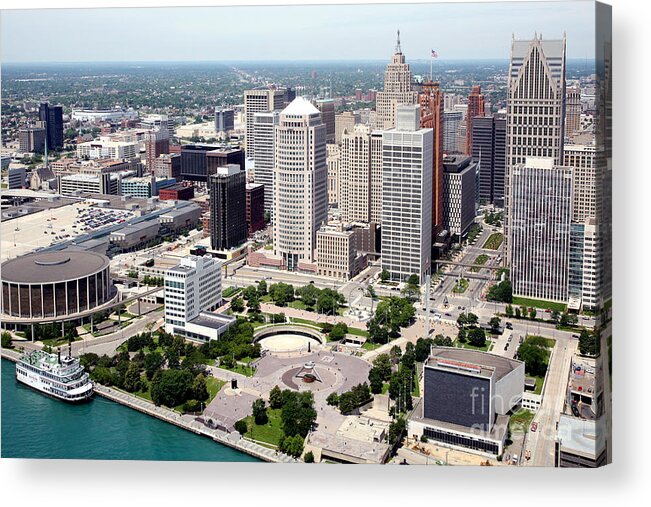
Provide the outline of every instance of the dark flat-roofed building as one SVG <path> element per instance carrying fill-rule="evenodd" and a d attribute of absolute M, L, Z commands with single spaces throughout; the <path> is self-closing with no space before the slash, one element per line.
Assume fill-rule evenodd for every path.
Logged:
<path fill-rule="evenodd" d="M 265 190 L 264 185 L 255 183 L 251 184 L 246 184 L 246 219 L 248 235 L 250 236 L 260 230 L 264 229 L 265 225 L 264 217 L 265 207 Z"/>
<path fill-rule="evenodd" d="M 476 213 L 476 190 L 477 164 L 472 162 L 471 158 L 461 155 L 443 157 L 443 175 L 444 179 L 443 198 L 443 227 L 460 240 L 465 235 L 474 221 Z"/>
<path fill-rule="evenodd" d="M 230 164 L 224 167 L 217 168 L 216 173 L 209 176 L 210 203 L 210 210 L 211 246 L 213 250 L 228 250 L 238 246 L 246 241 L 247 235 L 246 208 L 246 173 L 236 164 Z"/>
<path fill-rule="evenodd" d="M 39 109 L 39 119 L 41 122 L 45 122 L 47 147 L 48 150 L 60 150 L 63 146 L 63 105 L 51 106 L 47 103 L 41 103 Z"/>
<path fill-rule="evenodd" d="M 497 455 L 502 454 L 508 426 L 508 413 L 521 402 L 524 386 L 524 362 L 480 351 L 447 347 L 433 347 L 429 359 L 424 364 L 424 389 L 422 402 L 418 405 L 409 423 L 409 435 L 419 438 L 423 435 L 427 438 L 444 444 L 471 449 L 479 452 Z"/>
<path fill-rule="evenodd" d="M 493 204 L 498 207 L 504 207 L 504 184 L 506 161 L 506 118 L 504 114 L 497 114 L 491 117 L 478 117 L 473 119 L 472 127 L 473 131 L 472 138 L 472 160 L 479 164 L 479 181 L 478 196 L 480 204 Z"/>
<path fill-rule="evenodd" d="M 179 184 L 173 185 L 159 190 L 158 196 L 160 200 L 189 200 L 194 198 L 194 188 L 191 186 L 187 186 Z"/>

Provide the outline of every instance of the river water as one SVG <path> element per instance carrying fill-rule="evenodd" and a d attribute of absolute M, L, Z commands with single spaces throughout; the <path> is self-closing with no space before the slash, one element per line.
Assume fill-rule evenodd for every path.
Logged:
<path fill-rule="evenodd" d="M 89 403 L 81 405 L 72 405 L 51 398 L 17 382 L 15 378 L 15 364 L 2 358 L 2 395 L 1 406 L 2 425 L 1 454 L 3 458 L 94 459 L 190 461 L 260 461 L 255 458 L 201 436 L 192 433 L 98 396 Z"/>

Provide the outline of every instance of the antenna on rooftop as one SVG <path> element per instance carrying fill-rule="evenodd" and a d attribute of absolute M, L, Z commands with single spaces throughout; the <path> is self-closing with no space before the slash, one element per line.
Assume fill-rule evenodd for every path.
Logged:
<path fill-rule="evenodd" d="M 399 28 L 397 31 L 397 38 L 396 49 L 396 53 L 401 53 L 400 33 L 400 32 Z"/>

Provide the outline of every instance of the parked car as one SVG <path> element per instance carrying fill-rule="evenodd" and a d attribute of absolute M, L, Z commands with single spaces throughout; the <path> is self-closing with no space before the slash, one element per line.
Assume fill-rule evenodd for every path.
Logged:
<path fill-rule="evenodd" d="M 511 322 L 506 322 L 505 326 L 507 327 L 505 328 L 512 330 L 513 328 L 513 326 Z"/>
<path fill-rule="evenodd" d="M 533 422 L 531 426 L 531 430 L 532 432 L 536 432 L 538 427 L 538 423 L 537 422 Z"/>

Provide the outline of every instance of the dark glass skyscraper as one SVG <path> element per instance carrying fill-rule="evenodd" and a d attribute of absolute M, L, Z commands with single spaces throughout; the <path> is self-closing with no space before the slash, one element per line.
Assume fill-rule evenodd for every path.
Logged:
<path fill-rule="evenodd" d="M 493 204 L 499 207 L 504 207 L 504 182 L 506 162 L 506 117 L 499 114 L 492 117 L 476 117 L 473 121 L 473 133 L 472 156 L 473 162 L 479 163 L 479 182 L 478 195 L 480 204 Z"/>
<path fill-rule="evenodd" d="M 50 106 L 49 103 L 41 103 L 39 107 L 39 120 L 46 123 L 46 132 L 47 150 L 59 150 L 63 148 L 63 106 Z"/>
<path fill-rule="evenodd" d="M 215 174 L 211 174 L 209 178 L 210 207 L 211 248 L 215 250 L 227 250 L 240 245 L 247 239 L 246 207 L 246 173 L 236 164 L 230 164 L 224 167 L 219 167 Z"/>

